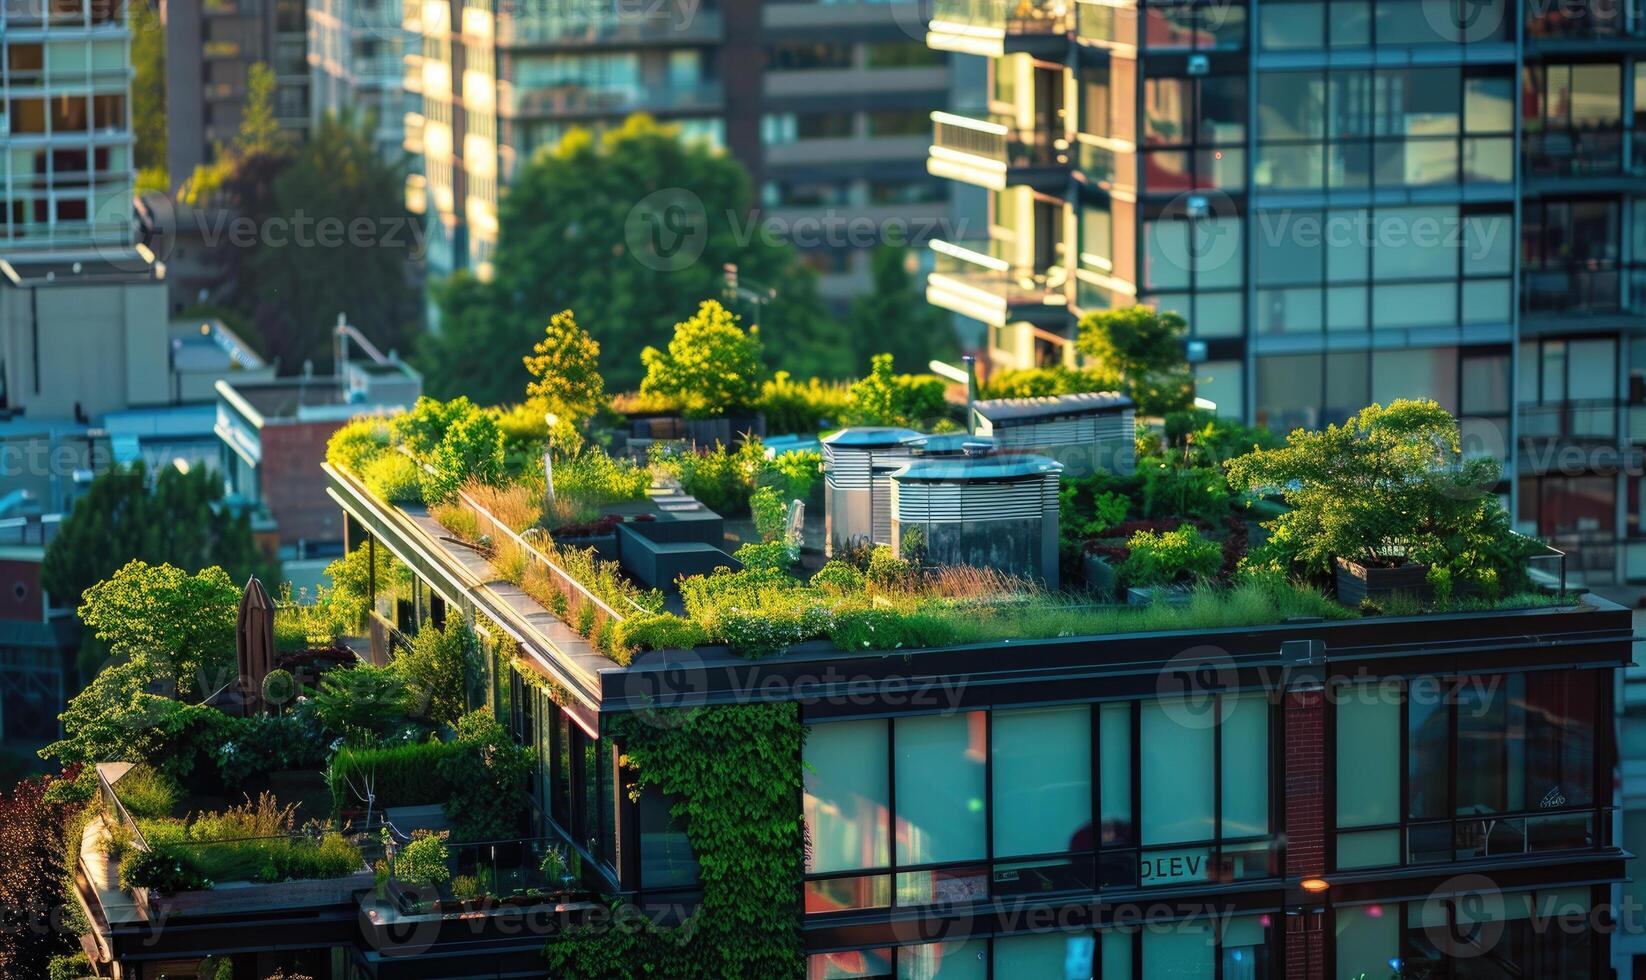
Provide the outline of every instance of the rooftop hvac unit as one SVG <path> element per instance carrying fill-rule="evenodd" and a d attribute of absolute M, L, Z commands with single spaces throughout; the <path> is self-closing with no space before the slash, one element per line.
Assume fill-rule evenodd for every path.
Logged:
<path fill-rule="evenodd" d="M 832 555 L 852 542 L 891 543 L 891 529 L 889 476 L 910 458 L 910 443 L 921 435 L 910 429 L 890 427 L 856 427 L 842 430 L 823 439 L 821 445 L 825 478 L 825 554 Z"/>
<path fill-rule="evenodd" d="M 1101 470 L 1128 475 L 1135 470 L 1135 406 L 1129 398 L 1115 393 L 1082 393 L 1058 396 L 980 401 L 973 405 L 978 435 L 994 437 L 1002 451 L 1030 451 L 1046 455 L 1063 464 L 1070 476 L 1084 476 Z"/>
<path fill-rule="evenodd" d="M 1062 464 L 1038 455 L 913 459 L 891 476 L 892 544 L 900 553 L 936 565 L 971 565 L 1042 581 L 1052 589 L 1058 586 L 1058 491 Z"/>
<path fill-rule="evenodd" d="M 990 437 L 961 432 L 924 435 L 908 443 L 915 458 L 925 458 L 979 456 L 990 454 L 998 449 L 998 442 Z"/>

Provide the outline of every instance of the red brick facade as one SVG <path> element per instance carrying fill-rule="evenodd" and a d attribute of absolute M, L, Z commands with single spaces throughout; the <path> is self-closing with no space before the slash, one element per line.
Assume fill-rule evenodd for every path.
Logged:
<path fill-rule="evenodd" d="M 0 620 L 40 622 L 44 617 L 40 580 L 40 561 L 11 559 L 0 561 Z"/>
<path fill-rule="evenodd" d="M 1297 878 L 1324 875 L 1326 868 L 1325 811 L 1326 799 L 1324 747 L 1326 743 L 1325 700 L 1322 690 L 1289 692 L 1285 699 L 1285 779 L 1286 875 Z M 1287 915 L 1286 976 L 1292 980 L 1324 980 L 1323 915 L 1309 908 L 1300 914 Z"/>
<path fill-rule="evenodd" d="M 325 482 L 320 470 L 329 436 L 342 425 L 342 420 L 268 425 L 260 430 L 261 454 L 259 477 L 262 498 L 278 525 L 280 545 L 295 546 L 300 539 L 315 542 L 339 542 L 343 535 L 341 511 L 325 492 Z"/>

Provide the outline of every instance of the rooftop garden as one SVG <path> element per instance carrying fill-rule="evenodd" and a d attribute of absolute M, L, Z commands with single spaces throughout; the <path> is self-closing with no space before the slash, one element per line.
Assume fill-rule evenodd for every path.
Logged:
<path fill-rule="evenodd" d="M 675 412 L 689 419 L 730 419 L 815 437 L 843 424 L 884 424 L 954 432 L 965 413 L 939 378 L 896 374 L 889 357 L 876 357 L 866 378 L 845 386 L 762 374 L 758 338 L 711 300 L 678 326 L 668 349 L 642 351 L 646 377 L 634 396 L 608 397 L 599 370 L 599 348 L 566 312 L 555 317 L 526 364 L 534 378 L 520 406 L 492 408 L 426 399 L 398 418 L 356 420 L 332 439 L 328 460 L 386 503 L 425 508 L 451 537 L 485 554 L 499 579 L 516 585 L 618 664 L 645 650 L 721 644 L 744 656 L 764 656 L 806 641 L 827 641 L 843 650 L 884 650 L 1140 631 L 1246 626 L 1290 620 L 1556 604 L 1533 587 L 1527 564 L 1543 547 L 1514 533 L 1494 491 L 1501 476 L 1494 461 L 1464 458 L 1455 419 L 1432 401 L 1372 406 L 1340 425 L 1278 437 L 1187 406 L 1186 371 L 1157 352 L 1181 332 L 1181 320 L 1138 309 L 1119 311 L 1083 335 L 1082 349 L 1121 368 L 1059 369 L 998 379 L 997 385 L 1063 391 L 1099 384 L 1122 388 L 1165 414 L 1139 430 L 1136 471 L 1064 478 L 1060 498 L 1060 554 L 1066 587 L 1056 590 L 990 569 L 931 565 L 916 544 L 853 547 L 825 562 L 786 524 L 789 500 L 807 501 L 822 477 L 816 451 L 771 452 L 750 432 L 713 445 L 653 442 L 645 454 L 619 452 L 625 416 Z M 665 593 L 636 586 L 598 546 L 597 533 L 648 515 L 631 505 L 656 489 L 677 487 L 726 517 L 741 543 L 725 568 L 680 579 Z"/>

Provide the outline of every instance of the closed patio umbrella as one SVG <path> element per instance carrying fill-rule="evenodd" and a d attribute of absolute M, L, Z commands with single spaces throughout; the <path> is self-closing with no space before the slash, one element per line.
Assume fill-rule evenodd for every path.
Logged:
<path fill-rule="evenodd" d="M 236 629 L 237 660 L 243 692 L 244 714 L 249 716 L 262 710 L 261 690 L 265 678 L 273 667 L 275 655 L 274 632 L 274 605 L 261 583 L 255 576 L 248 579 L 239 608 Z"/>

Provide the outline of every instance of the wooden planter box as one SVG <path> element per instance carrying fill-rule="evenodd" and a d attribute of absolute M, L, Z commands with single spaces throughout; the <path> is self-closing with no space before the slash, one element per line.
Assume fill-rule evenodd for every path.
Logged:
<path fill-rule="evenodd" d="M 1365 598 L 1380 599 L 1398 595 L 1406 595 L 1421 601 L 1432 599 L 1432 588 L 1427 579 L 1429 567 L 1426 563 L 1411 562 L 1389 567 L 1368 567 L 1357 562 L 1339 557 L 1335 559 L 1338 600 L 1348 606 L 1358 606 Z"/>
<path fill-rule="evenodd" d="M 318 907 L 351 903 L 357 894 L 374 888 L 374 873 L 368 868 L 340 878 L 290 881 L 267 884 L 252 882 L 223 882 L 210 889 L 164 894 L 145 888 L 133 888 L 134 901 L 152 921 L 165 921 L 167 917 L 182 917 Z"/>

